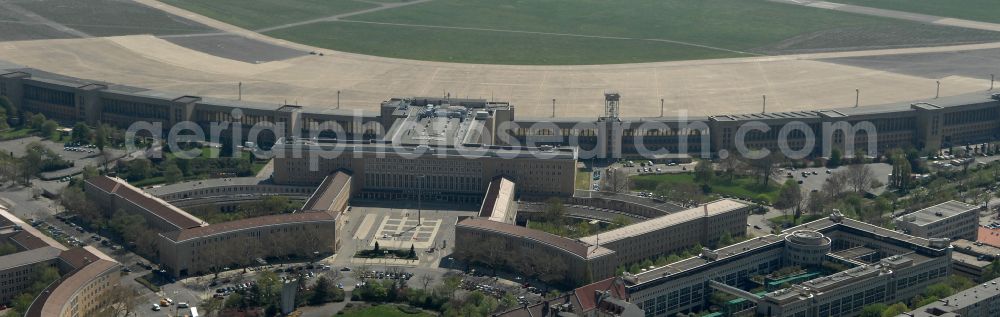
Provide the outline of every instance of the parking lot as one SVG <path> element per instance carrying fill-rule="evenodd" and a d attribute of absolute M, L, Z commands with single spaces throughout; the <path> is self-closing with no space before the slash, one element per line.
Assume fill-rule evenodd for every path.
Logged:
<path fill-rule="evenodd" d="M 779 174 L 776 178 L 783 182 L 788 179 L 793 179 L 799 183 L 804 195 L 808 195 L 809 192 L 822 190 L 822 186 L 830 176 L 834 173 L 847 170 L 848 166 L 841 166 L 836 168 L 830 169 L 823 167 L 817 167 L 794 169 L 781 169 Z M 872 170 L 873 178 L 884 184 L 888 184 L 888 175 L 891 174 L 892 166 L 885 163 L 872 163 L 866 165 Z M 879 188 L 874 188 L 870 191 L 877 195 L 885 191 L 886 185 Z"/>

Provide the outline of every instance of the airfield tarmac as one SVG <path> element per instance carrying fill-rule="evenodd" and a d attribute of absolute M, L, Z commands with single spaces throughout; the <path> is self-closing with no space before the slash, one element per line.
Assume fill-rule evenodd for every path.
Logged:
<path fill-rule="evenodd" d="M 861 106 L 933 98 L 937 81 L 941 81 L 941 96 L 988 90 L 990 73 L 1000 73 L 1000 43 L 723 59 L 631 64 L 571 66 L 524 66 L 461 64 L 394 59 L 331 51 L 275 39 L 150 0 L 141 2 L 216 30 L 188 35 L 137 35 L 0 42 L 0 60 L 69 76 L 200 96 L 237 99 L 237 83 L 243 82 L 243 100 L 295 104 L 318 111 L 335 107 L 337 92 L 341 91 L 341 108 L 375 110 L 383 99 L 405 96 L 444 96 L 492 99 L 514 103 L 518 117 L 550 117 L 554 98 L 557 117 L 595 117 L 601 114 L 604 90 L 615 90 L 622 94 L 621 112 L 623 117 L 660 116 L 660 99 L 664 99 L 666 116 L 685 114 L 693 116 L 761 112 L 763 95 L 767 95 L 767 111 L 812 110 L 854 106 L 856 88 L 861 90 Z"/>

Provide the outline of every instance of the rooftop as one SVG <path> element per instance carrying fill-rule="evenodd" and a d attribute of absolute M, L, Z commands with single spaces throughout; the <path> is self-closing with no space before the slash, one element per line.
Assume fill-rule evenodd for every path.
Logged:
<path fill-rule="evenodd" d="M 59 257 L 62 261 L 75 268 L 81 268 L 89 264 L 99 260 L 102 260 L 114 262 L 115 260 L 91 246 L 87 246 L 80 248 L 75 248 L 63 251 L 60 253 Z"/>
<path fill-rule="evenodd" d="M 0 256 L 0 271 L 32 264 L 44 262 L 56 259 L 63 250 L 54 247 L 47 246 L 39 248 L 10 254 L 4 256 Z"/>
<path fill-rule="evenodd" d="M 308 211 L 326 211 L 341 212 L 338 210 L 333 210 L 333 204 L 336 198 L 341 196 L 347 188 L 351 180 L 351 175 L 346 172 L 338 170 L 332 174 L 325 177 L 323 181 L 313 194 L 309 198 L 305 203 L 301 210 Z"/>
<path fill-rule="evenodd" d="M 917 308 L 910 312 L 898 315 L 898 317 L 931 317 L 954 316 L 959 316 L 958 311 L 966 307 L 977 305 L 983 301 L 989 299 L 995 300 L 1000 294 L 1000 278 L 993 280 L 973 287 L 927 305 Z"/>
<path fill-rule="evenodd" d="M 962 213 L 977 209 L 979 207 L 952 200 L 916 211 L 896 218 L 897 221 L 903 221 L 911 223 L 918 226 L 923 226 L 937 222 Z"/>
<path fill-rule="evenodd" d="M 747 205 L 730 199 L 722 199 L 694 208 L 666 215 L 612 230 L 592 236 L 580 238 L 580 240 L 593 245 L 600 241 L 606 243 L 637 236 L 656 231 L 668 227 L 705 217 L 709 217 L 734 211 L 748 206 Z"/>
<path fill-rule="evenodd" d="M 67 305 L 70 298 L 73 298 L 76 293 L 99 277 L 114 273 L 118 269 L 119 263 L 112 261 L 102 259 L 91 263 L 68 274 L 48 287 L 37 297 L 29 308 L 25 315 L 30 317 L 41 316 L 57 316 L 61 315 L 63 308 Z"/>
<path fill-rule="evenodd" d="M 601 247 L 597 247 L 575 240 L 555 235 L 538 230 L 531 229 L 510 224 L 479 218 L 469 218 L 458 223 L 456 227 L 464 227 L 496 232 L 524 239 L 533 240 L 568 252 L 582 258 L 595 258 L 613 253 L 612 250 Z"/>
<path fill-rule="evenodd" d="M 199 238 L 236 231 L 259 228 L 276 225 L 281 225 L 295 223 L 317 222 L 324 221 L 336 221 L 335 217 L 325 212 L 297 212 L 299 213 L 271 215 L 237 220 L 204 226 L 163 233 L 159 234 L 175 242 L 182 242 L 187 240 Z"/>
<path fill-rule="evenodd" d="M 29 225 L 19 218 L 8 212 L 6 208 L 0 205 L 0 218 L 5 219 L 5 220 L 21 227 L 21 233 L 18 233 L 11 237 L 13 241 L 21 245 L 22 248 L 27 249 L 37 248 L 46 246 L 50 246 L 62 250 L 66 250 L 67 248 L 57 241 L 41 232 L 35 228 Z"/>
<path fill-rule="evenodd" d="M 972 266 L 981 269 L 985 268 L 993 263 L 987 260 L 984 260 L 977 256 L 958 252 L 954 252 L 952 255 L 952 261 L 956 263 L 962 263 L 968 266 Z"/>
<path fill-rule="evenodd" d="M 315 151 L 331 151 L 331 158 L 348 153 L 366 153 L 386 155 L 396 155 L 407 158 L 416 158 L 431 157 L 435 158 L 458 157 L 472 159 L 487 157 L 504 158 L 571 159 L 576 159 L 578 155 L 578 149 L 574 147 L 554 147 L 498 146 L 429 146 L 425 145 L 411 146 L 388 145 L 383 143 L 364 141 L 327 139 L 280 139 L 274 146 L 274 150 L 291 150 L 300 145 L 302 150 Z"/>
<path fill-rule="evenodd" d="M 608 192 L 592 192 L 590 197 L 597 199 L 615 200 L 638 205 L 644 206 L 658 210 L 666 214 L 677 212 L 685 210 L 685 208 L 672 203 L 656 199 L 629 194 Z"/>
<path fill-rule="evenodd" d="M 510 213 L 516 212 L 516 210 L 509 210 L 509 202 L 514 199 L 515 183 L 506 177 L 497 177 L 489 183 L 488 188 L 479 213 L 479 217 L 487 218 L 492 221 L 505 222 Z"/>
<path fill-rule="evenodd" d="M 938 250 L 928 246 L 930 240 L 911 236 L 858 221 L 845 218 L 838 222 L 828 217 L 787 229 L 782 234 L 762 236 L 714 250 L 717 256 L 713 261 L 700 256 L 693 257 L 639 273 L 626 280 L 632 285 L 644 284 L 679 273 L 691 270 L 706 270 L 720 263 L 727 263 L 731 260 L 755 255 L 757 250 L 782 247 L 786 236 L 800 230 L 810 230 L 820 232 L 828 236 L 831 231 L 840 230 L 856 234 L 865 234 L 875 238 L 887 237 L 904 245 L 905 248 L 912 250 Z M 907 261 L 918 263 L 928 260 L 929 256 L 914 252 L 906 254 Z"/>
<path fill-rule="evenodd" d="M 197 227 L 208 225 L 204 221 L 156 197 L 144 192 L 140 189 L 133 186 L 120 178 L 114 178 L 106 176 L 99 176 L 87 180 L 87 182 L 99 189 L 107 193 L 117 195 L 136 205 L 165 220 L 180 229 Z"/>
<path fill-rule="evenodd" d="M 257 185 L 262 183 L 261 179 L 252 176 L 250 177 L 220 178 L 212 178 L 200 180 L 187 181 L 183 182 L 149 188 L 145 189 L 146 192 L 155 196 L 162 197 L 162 196 L 186 191 L 200 189 L 226 186 L 249 185 Z"/>
<path fill-rule="evenodd" d="M 830 275 L 807 281 L 797 285 L 771 292 L 765 295 L 765 299 L 774 299 L 780 301 L 795 299 L 804 299 L 809 297 L 812 292 L 823 292 L 828 291 L 846 284 L 880 275 L 883 271 L 881 265 L 866 265 L 852 268 Z"/>
<path fill-rule="evenodd" d="M 27 231 L 22 230 L 10 236 L 9 240 L 21 247 L 21 249 L 28 250 L 51 246 L 50 244 L 45 242 L 44 240 L 33 234 Z"/>
<path fill-rule="evenodd" d="M 1000 257 L 1000 248 L 987 244 L 979 242 L 975 242 L 963 239 L 958 239 L 952 242 L 955 251 L 962 253 L 970 254 L 976 256 L 980 255 L 989 256 L 995 258 Z"/>
<path fill-rule="evenodd" d="M 989 245 L 996 247 L 1000 247 L 1000 229 L 992 229 L 982 226 L 978 227 L 977 241 Z"/>

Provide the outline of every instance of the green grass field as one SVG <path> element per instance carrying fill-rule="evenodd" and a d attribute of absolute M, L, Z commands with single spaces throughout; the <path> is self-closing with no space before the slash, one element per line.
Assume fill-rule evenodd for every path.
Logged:
<path fill-rule="evenodd" d="M 350 0 L 282 0 L 278 1 L 270 0 L 160 0 L 163 2 L 175 6 L 231 24 L 245 28 L 254 29 L 269 27 L 278 25 L 362 10 L 374 7 L 374 4 Z"/>
<path fill-rule="evenodd" d="M 916 13 L 938 16 L 996 23 L 1000 23 L 1000 1 L 994 0 L 833 0 L 832 2 L 856 5 L 877 8 L 895 10 Z"/>
<path fill-rule="evenodd" d="M 710 181 L 711 191 L 707 200 L 714 199 L 721 195 L 733 196 L 756 201 L 763 200 L 772 203 L 776 200 L 780 190 L 778 186 L 772 183 L 765 187 L 754 183 L 752 179 L 748 177 L 736 177 L 731 183 L 725 176 L 716 176 Z M 637 190 L 650 191 L 654 191 L 659 184 L 675 185 L 673 184 L 696 184 L 693 173 L 681 173 L 677 174 L 640 175 L 632 177 Z"/>
<path fill-rule="evenodd" d="M 979 42 L 1000 40 L 1000 33 L 946 27 L 759 0 L 548 0 L 513 0 L 500 2 L 485 0 L 435 0 L 428 2 L 353 15 L 336 21 L 325 21 L 269 31 L 267 35 L 315 46 L 362 54 L 410 59 L 470 63 L 503 64 L 606 64 L 739 57 L 777 54 Z M 162 0 L 169 3 L 246 28 L 256 29 L 371 8 L 376 4 L 349 1 L 292 0 L 279 2 L 260 0 Z"/>
<path fill-rule="evenodd" d="M 575 182 L 575 189 L 582 190 L 586 190 L 590 189 L 590 185 L 592 177 L 592 172 L 589 172 L 583 169 L 579 169 L 576 173 Z"/>
<path fill-rule="evenodd" d="M 376 306 L 372 306 L 363 308 L 351 308 L 347 309 L 341 314 L 334 315 L 338 317 L 433 317 L 434 315 L 427 313 L 410 314 L 402 311 L 394 305 L 380 305 Z"/>

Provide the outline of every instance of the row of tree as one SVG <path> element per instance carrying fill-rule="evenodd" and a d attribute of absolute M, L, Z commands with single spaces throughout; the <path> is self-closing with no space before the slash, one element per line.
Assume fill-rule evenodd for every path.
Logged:
<path fill-rule="evenodd" d="M 923 293 L 908 300 L 909 305 L 905 302 L 899 302 L 889 305 L 882 303 L 878 303 L 866 306 L 861 310 L 860 317 L 894 317 L 910 311 L 913 308 L 921 307 L 952 295 L 957 292 L 967 289 L 975 285 L 971 280 L 960 276 L 950 275 L 942 282 L 930 285 L 925 289 Z"/>

